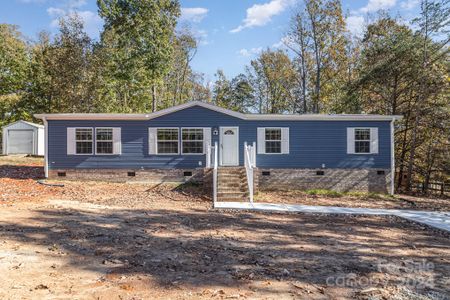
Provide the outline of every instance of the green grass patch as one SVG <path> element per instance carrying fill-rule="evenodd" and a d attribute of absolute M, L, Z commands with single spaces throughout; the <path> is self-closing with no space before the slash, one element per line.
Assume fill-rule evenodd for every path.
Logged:
<path fill-rule="evenodd" d="M 324 196 L 329 197 L 342 197 L 347 196 L 354 197 L 362 199 L 381 199 L 392 198 L 392 196 L 386 194 L 382 194 L 373 192 L 340 192 L 331 190 L 323 189 L 311 189 L 304 192 L 308 195 Z"/>
<path fill-rule="evenodd" d="M 379 194 L 381 193 L 369 192 L 347 192 L 349 193 L 345 193 L 349 196 L 358 197 L 356 198 L 375 199 L 383 199 L 389 196 L 390 195 Z"/>
<path fill-rule="evenodd" d="M 336 191 L 323 189 L 313 189 L 305 191 L 306 194 L 311 195 L 323 196 L 334 197 L 340 197 L 344 196 L 344 193 Z"/>

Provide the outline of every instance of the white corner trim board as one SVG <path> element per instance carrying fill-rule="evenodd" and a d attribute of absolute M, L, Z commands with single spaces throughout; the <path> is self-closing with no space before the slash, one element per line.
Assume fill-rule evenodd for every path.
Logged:
<path fill-rule="evenodd" d="M 212 104 L 199 101 L 192 101 L 183 104 L 162 110 L 153 113 L 143 114 L 88 114 L 81 113 L 67 114 L 36 114 L 35 117 L 41 119 L 45 118 L 48 120 L 144 120 L 148 120 L 189 108 L 197 106 L 245 120 L 272 120 L 299 121 L 303 120 L 316 121 L 389 121 L 401 119 L 403 117 L 396 115 L 391 116 L 385 115 L 351 114 L 305 114 L 301 115 L 297 114 L 245 114 L 220 107 Z"/>
<path fill-rule="evenodd" d="M 390 157 L 391 155 L 391 175 L 390 190 L 390 194 L 393 195 L 395 194 L 395 137 L 394 120 L 392 120 L 390 124 L 390 128 L 391 150 Z"/>
<path fill-rule="evenodd" d="M 48 126 L 47 119 L 45 118 L 43 118 L 44 128 L 44 137 L 45 135 L 44 144 L 45 144 L 44 151 L 44 166 L 45 178 L 48 178 L 48 169 L 49 171 L 48 162 Z"/>

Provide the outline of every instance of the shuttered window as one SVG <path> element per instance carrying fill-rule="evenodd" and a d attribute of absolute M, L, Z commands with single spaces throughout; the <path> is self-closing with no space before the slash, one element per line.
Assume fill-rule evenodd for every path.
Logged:
<path fill-rule="evenodd" d="M 181 128 L 181 135 L 179 129 L 175 127 L 169 128 L 164 128 L 150 127 L 148 131 L 149 154 L 154 155 L 160 154 L 162 155 L 167 154 L 171 155 L 179 154 L 181 149 L 181 154 L 203 154 L 207 153 L 207 149 L 211 144 L 211 128 L 206 127 L 204 128 Z"/>
<path fill-rule="evenodd" d="M 261 128 L 257 128 L 257 139 L 258 147 L 257 145 L 258 154 L 289 154 L 289 127 L 271 128 Z"/>
<path fill-rule="evenodd" d="M 117 155 L 121 154 L 121 128 L 105 128 L 67 127 L 67 155 L 93 155 L 94 153 L 97 155 Z"/>
<path fill-rule="evenodd" d="M 347 154 L 378 154 L 379 149 L 378 132 L 378 128 L 374 127 L 368 128 L 353 128 L 349 127 L 347 130 Z"/>

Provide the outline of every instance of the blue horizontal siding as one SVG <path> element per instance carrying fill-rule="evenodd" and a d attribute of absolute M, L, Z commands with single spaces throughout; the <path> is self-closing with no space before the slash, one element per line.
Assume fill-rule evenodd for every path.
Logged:
<path fill-rule="evenodd" d="M 239 155 L 240 165 L 243 165 L 243 148 L 244 142 L 252 143 L 257 140 L 257 127 L 290 127 L 290 154 L 257 154 L 257 166 L 263 168 L 319 168 L 324 164 L 329 168 L 390 168 L 390 125 L 388 121 L 252 121 L 244 120 L 196 106 L 146 121 L 66 121 L 54 120 L 48 121 L 49 151 L 49 169 L 76 168 L 143 169 L 152 168 L 194 168 L 205 165 L 205 155 L 148 155 L 148 127 L 208 127 L 217 128 L 221 126 L 239 126 Z M 66 142 L 67 127 L 122 127 L 122 155 L 108 155 L 67 155 Z M 373 155 L 350 155 L 346 153 L 347 142 L 346 127 L 379 127 L 379 154 Z M 213 142 L 218 141 L 219 137 L 213 135 Z"/>

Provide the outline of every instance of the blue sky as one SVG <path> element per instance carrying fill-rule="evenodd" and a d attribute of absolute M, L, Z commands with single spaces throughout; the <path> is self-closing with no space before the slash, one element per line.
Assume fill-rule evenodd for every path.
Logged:
<path fill-rule="evenodd" d="M 219 69 L 223 69 L 228 76 L 234 76 L 244 71 L 246 65 L 263 49 L 268 47 L 275 48 L 280 47 L 281 41 L 287 30 L 290 17 L 303 0 L 181 0 L 182 14 L 179 24 L 188 24 L 200 40 L 199 49 L 192 63 L 193 70 L 204 73 L 206 80 L 214 80 L 214 73 Z M 0 23 L 17 24 L 28 39 L 35 40 L 39 31 L 46 30 L 53 33 L 57 32 L 57 18 L 71 12 L 77 11 L 84 21 L 87 32 L 92 38 L 98 38 L 99 31 L 102 27 L 102 21 L 97 14 L 96 0 L 1 0 L 0 5 Z M 348 29 L 355 34 L 359 34 L 367 20 L 380 9 L 389 10 L 393 15 L 401 17 L 406 21 L 417 15 L 419 7 L 419 0 L 343 0 L 343 8 L 347 15 Z"/>

